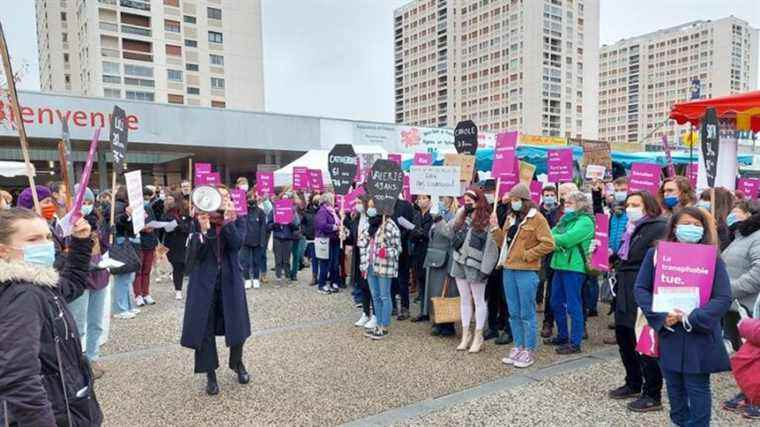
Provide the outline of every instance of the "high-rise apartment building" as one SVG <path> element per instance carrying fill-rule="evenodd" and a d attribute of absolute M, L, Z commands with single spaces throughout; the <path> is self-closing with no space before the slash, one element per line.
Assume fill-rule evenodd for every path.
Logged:
<path fill-rule="evenodd" d="M 680 143 L 681 135 L 689 127 L 679 126 L 668 118 L 672 105 L 690 99 L 715 97 L 749 91 L 757 88 L 758 74 L 758 30 L 752 28 L 746 21 L 733 17 L 710 21 L 697 21 L 624 40 L 600 49 L 599 89 L 599 138 L 611 142 L 637 142 L 657 144 L 665 134 L 672 144 Z"/>
<path fill-rule="evenodd" d="M 395 75 L 395 122 L 423 126 L 454 127 L 459 120 L 472 119 L 481 129 L 494 131 L 511 129 L 530 134 L 592 138 L 597 136 L 597 113 L 599 22 L 599 0 L 416 0 L 396 10 L 394 15 Z"/>
<path fill-rule="evenodd" d="M 36 0 L 37 27 L 41 90 L 46 91 L 200 106 L 256 110 L 264 110 L 264 89 L 260 0 Z"/>

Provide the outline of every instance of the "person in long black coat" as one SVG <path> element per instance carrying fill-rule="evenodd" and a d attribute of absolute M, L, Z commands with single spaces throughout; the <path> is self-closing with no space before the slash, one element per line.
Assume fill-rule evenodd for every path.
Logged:
<path fill-rule="evenodd" d="M 229 368 L 236 372 L 240 383 L 245 385 L 250 379 L 242 360 L 243 345 L 251 333 L 251 329 L 248 308 L 239 260 L 239 252 L 245 237 L 246 227 L 243 217 L 235 219 L 235 209 L 228 200 L 223 221 L 220 217 L 212 223 L 208 213 L 198 213 L 196 229 L 191 233 L 188 244 L 189 255 L 196 263 L 188 266 L 189 280 L 181 341 L 181 345 L 195 350 L 195 364 L 194 373 L 207 373 L 207 385 L 206 390 L 209 395 L 218 394 L 219 390 L 215 372 L 219 365 L 215 336 L 224 336 L 226 344 L 230 349 Z"/>
<path fill-rule="evenodd" d="M 167 258 L 172 267 L 172 277 L 175 290 L 175 299 L 179 300 L 182 299 L 182 292 L 183 280 L 185 276 L 185 267 L 187 238 L 192 228 L 193 220 L 189 213 L 188 202 L 182 197 L 181 193 L 174 193 L 167 196 L 166 202 L 164 206 L 165 210 L 160 220 L 167 222 L 176 221 L 178 225 L 170 231 L 166 231 L 163 235 L 163 244 L 168 249 Z"/>

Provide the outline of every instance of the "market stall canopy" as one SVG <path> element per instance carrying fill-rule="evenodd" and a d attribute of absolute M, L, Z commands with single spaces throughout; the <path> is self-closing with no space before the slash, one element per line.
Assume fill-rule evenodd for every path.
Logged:
<path fill-rule="evenodd" d="M 674 104 L 669 117 L 674 120 L 679 124 L 683 124 L 690 123 L 698 128 L 701 120 L 704 115 L 707 108 L 712 107 L 716 109 L 719 118 L 731 118 L 736 119 L 736 129 L 742 131 L 747 131 L 760 132 L 760 91 L 754 91 L 736 95 L 700 100 L 691 101 Z"/>
<path fill-rule="evenodd" d="M 327 166 L 329 150 L 320 150 L 317 149 L 309 151 L 291 163 L 274 172 L 274 185 L 278 187 L 292 184 L 293 167 L 306 167 L 310 169 L 318 169 L 322 170 L 322 178 L 325 185 L 330 184 L 330 177 Z M 379 146 L 371 145 L 353 145 L 355 151 L 357 155 L 364 154 L 380 154 L 383 158 L 387 158 L 388 151 Z"/>
<path fill-rule="evenodd" d="M 23 176 L 26 175 L 26 165 L 24 162 L 0 161 L 0 176 L 7 177 Z M 32 164 L 32 172 L 35 176 L 34 166 Z"/>

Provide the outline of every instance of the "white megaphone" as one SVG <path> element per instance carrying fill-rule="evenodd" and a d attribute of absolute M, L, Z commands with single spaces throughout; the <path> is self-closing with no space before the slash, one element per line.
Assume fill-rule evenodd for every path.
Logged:
<path fill-rule="evenodd" d="M 191 199 L 194 206 L 200 211 L 209 213 L 219 211 L 222 207 L 222 195 L 216 188 L 209 186 L 200 186 L 192 191 Z"/>

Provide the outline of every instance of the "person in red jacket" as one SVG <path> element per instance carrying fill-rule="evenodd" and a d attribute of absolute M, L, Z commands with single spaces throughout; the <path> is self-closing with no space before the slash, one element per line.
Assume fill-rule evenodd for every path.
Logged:
<path fill-rule="evenodd" d="M 732 370 L 741 392 L 734 398 L 725 402 L 723 407 L 728 410 L 741 413 L 743 417 L 750 419 L 760 419 L 760 392 L 758 385 L 760 381 L 760 318 L 748 318 L 740 321 L 738 325 L 739 334 L 745 341 L 732 360 Z M 754 312 L 757 316 L 758 309 Z"/>

